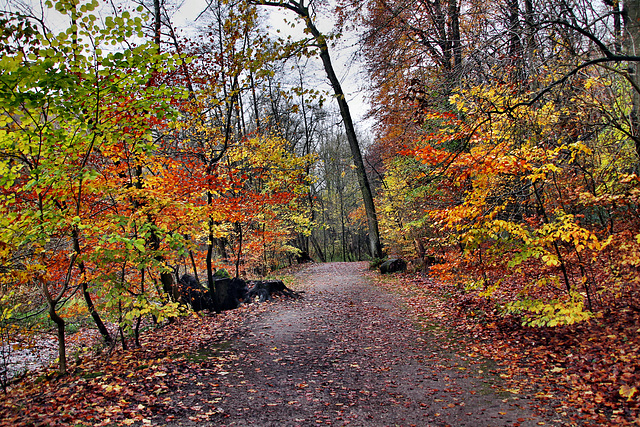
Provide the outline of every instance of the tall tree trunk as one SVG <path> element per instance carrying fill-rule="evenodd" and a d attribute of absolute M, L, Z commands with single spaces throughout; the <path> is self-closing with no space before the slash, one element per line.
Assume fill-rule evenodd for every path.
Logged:
<path fill-rule="evenodd" d="M 326 259 L 321 247 L 320 246 L 316 238 L 313 234 L 311 234 L 310 239 L 316 253 L 321 262 L 326 262 Z"/>
<path fill-rule="evenodd" d="M 362 155 L 347 101 L 339 80 L 334 70 L 325 36 L 321 34 L 313 22 L 308 8 L 303 1 L 273 2 L 259 0 L 255 3 L 289 9 L 299 15 L 305 22 L 307 29 L 314 39 L 327 76 L 339 106 L 357 175 L 367 218 L 369 234 L 369 242 L 373 258 L 382 258 L 382 247 L 379 232 L 378 222 L 370 184 L 366 171 Z"/>
<path fill-rule="evenodd" d="M 154 42 L 158 48 L 158 52 L 160 50 L 161 36 L 161 4 L 160 0 L 153 0 L 154 8 Z"/>
<path fill-rule="evenodd" d="M 213 254 L 214 242 L 213 229 L 214 223 L 213 218 L 209 214 L 208 223 L 208 232 L 207 253 L 206 257 L 207 279 L 208 284 L 207 286 L 212 296 L 213 306 L 215 313 L 222 313 L 218 303 L 218 294 L 216 291 L 212 260 L 213 262 Z M 207 191 L 207 202 L 208 206 L 212 206 L 213 194 L 209 191 Z"/>
<path fill-rule="evenodd" d="M 614 52 L 619 55 L 622 51 L 622 28 L 621 17 L 620 4 L 619 0 L 612 0 L 611 5 L 613 9 L 614 27 L 614 36 L 615 40 L 614 45 Z"/>
<path fill-rule="evenodd" d="M 345 221 L 345 217 L 343 195 L 343 190 L 341 183 L 337 188 L 339 201 L 340 213 L 341 237 L 342 261 L 347 261 L 347 247 L 346 242 Z"/>
<path fill-rule="evenodd" d="M 200 283 L 199 277 L 198 274 L 197 267 L 193 253 L 193 251 L 191 250 L 189 250 L 189 255 L 193 270 L 196 281 Z"/>
<path fill-rule="evenodd" d="M 453 55 L 452 82 L 458 82 L 461 76 L 462 68 L 462 51 L 459 18 L 459 9 L 458 0 L 449 0 L 449 7 L 450 37 L 452 45 Z"/>
<path fill-rule="evenodd" d="M 154 0 L 154 43 L 157 47 L 159 54 L 161 47 L 161 28 L 162 24 L 161 19 L 161 0 Z M 173 275 L 169 272 L 164 271 L 160 273 L 160 279 L 164 292 L 168 294 L 172 300 L 174 296 L 174 284 Z M 150 248 L 154 251 L 159 251 L 161 241 L 159 236 L 153 227 L 152 227 L 149 240 L 150 242 Z M 139 165 L 136 169 L 136 187 L 142 190 L 142 169 Z M 165 257 L 159 253 L 153 258 L 162 264 L 165 260 Z M 155 219 L 148 215 L 148 221 L 155 226 Z"/>
<path fill-rule="evenodd" d="M 233 126 L 232 120 L 235 107 L 238 101 L 238 95 L 236 91 L 238 87 L 238 77 L 236 74 L 231 80 L 231 86 L 227 89 L 226 74 L 222 72 L 222 78 L 224 82 L 223 89 L 226 109 L 225 116 L 225 125 L 223 147 L 219 149 L 218 153 L 212 153 L 212 157 L 207 161 L 206 177 L 212 176 L 217 167 L 218 163 L 223 157 L 231 141 Z M 208 237 L 206 261 L 208 287 L 212 295 L 213 305 L 215 313 L 221 313 L 221 308 L 218 303 L 219 299 L 219 293 L 213 275 L 213 251 L 215 241 L 213 231 L 215 222 L 211 213 L 208 216 Z M 213 203 L 213 194 L 210 190 L 206 190 L 207 206 L 211 207 Z M 221 31 L 222 22 L 218 22 L 219 26 L 218 31 Z M 220 52 L 224 51 L 221 45 Z"/>
<path fill-rule="evenodd" d="M 628 55 L 636 55 L 640 54 L 640 0 L 630 0 L 624 2 L 623 13 L 625 24 L 625 50 Z M 637 89 L 640 82 L 640 63 L 636 62 L 629 62 L 628 66 L 629 76 L 633 83 L 632 92 L 632 106 L 630 114 L 631 130 L 631 135 L 634 142 L 637 155 L 640 157 L 640 93 Z"/>
<path fill-rule="evenodd" d="M 507 0 L 508 14 L 509 38 L 509 53 L 510 61 L 513 67 L 512 76 L 513 81 L 518 82 L 523 81 L 525 77 L 523 63 L 523 52 L 521 39 L 522 35 L 522 28 L 520 24 L 520 19 L 519 0 Z"/>
<path fill-rule="evenodd" d="M 238 249 L 235 264 L 235 277 L 238 278 L 239 276 L 239 266 L 241 262 L 241 259 L 243 247 L 243 238 L 242 225 L 240 222 L 236 222 L 235 225 L 236 231 L 238 235 Z M 265 262 L 266 260 L 266 249 L 265 251 Z"/>
<path fill-rule="evenodd" d="M 537 49 L 537 45 L 535 37 L 536 29 L 536 21 L 534 13 L 534 6 L 532 0 L 525 0 L 525 12 L 524 16 L 526 40 L 526 54 L 525 63 L 527 74 L 530 76 L 534 74 L 538 64 L 535 63 L 535 57 Z"/>
<path fill-rule="evenodd" d="M 253 71 L 249 70 L 250 83 L 251 87 L 252 95 L 253 106 L 255 118 L 256 127 L 256 131 L 259 135 L 262 132 L 260 120 L 259 113 L 259 107 L 257 98 L 256 93 L 256 85 L 254 81 Z"/>
<path fill-rule="evenodd" d="M 369 180 L 367 176 L 365 167 L 349 108 L 338 78 L 335 73 L 331 61 L 328 48 L 324 39 L 313 25 L 307 20 L 308 25 L 316 31 L 311 30 L 316 39 L 320 39 L 320 55 L 324 65 L 326 73 L 333 88 L 340 110 L 343 120 L 347 137 L 355 166 L 367 218 L 369 233 L 369 240 L 373 258 L 382 258 L 382 248 L 379 233 L 378 221 Z"/>

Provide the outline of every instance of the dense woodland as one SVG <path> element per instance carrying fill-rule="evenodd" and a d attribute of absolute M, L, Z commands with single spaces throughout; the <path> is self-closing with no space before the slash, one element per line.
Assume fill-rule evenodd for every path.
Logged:
<path fill-rule="evenodd" d="M 639 98 L 637 78 L 638 2 L 506 2 L 448 2 L 446 6 L 422 1 L 418 10 L 374 1 L 362 15 L 369 30 L 364 40 L 370 72 L 375 85 L 374 114 L 378 121 L 378 137 L 372 151 L 384 176 L 378 198 L 383 233 L 387 246 L 409 257 L 433 256 L 439 264 L 431 268 L 441 279 L 453 281 L 504 312 L 521 315 L 526 324 L 544 326 L 569 324 L 619 309 L 638 310 L 639 249 L 638 218 Z"/>
<path fill-rule="evenodd" d="M 121 335 L 137 334 L 142 320 L 162 322 L 185 311 L 171 290 L 182 273 L 190 273 L 207 285 L 221 268 L 238 277 L 260 277 L 299 261 L 372 260 L 388 256 L 409 259 L 411 268 L 456 286 L 474 303 L 530 326 L 553 327 L 640 309 L 640 81 L 639 77 L 640 1 L 470 0 L 341 0 L 331 7 L 321 2 L 212 1 L 189 31 L 173 24 L 178 5 L 168 0 L 101 4 L 97 1 L 46 0 L 45 11 L 16 2 L 0 14 L 0 241 L 1 329 L 4 345 L 15 335 L 53 326 L 58 330 L 61 371 L 65 369 L 64 336 L 69 325 L 90 320 L 109 344 L 117 339 L 104 322 L 118 323 Z M 347 37 L 354 41 L 366 74 L 361 84 L 369 94 L 374 129 L 355 128 L 329 54 Z M 331 85 L 319 87 L 310 84 L 308 63 L 316 63 Z M 265 11 L 277 8 L 289 13 L 281 23 L 267 25 Z M 321 15 L 336 21 L 333 30 L 323 33 L 315 26 Z M 273 26 L 304 28 L 298 36 L 278 36 Z"/>

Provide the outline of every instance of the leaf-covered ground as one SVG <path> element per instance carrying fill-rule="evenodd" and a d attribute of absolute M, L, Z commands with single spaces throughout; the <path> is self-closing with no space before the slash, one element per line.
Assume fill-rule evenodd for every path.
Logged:
<path fill-rule="evenodd" d="M 409 306 L 413 316 L 423 327 L 432 328 L 436 334 L 456 337 L 449 342 L 462 354 L 466 351 L 472 359 L 480 356 L 496 360 L 495 372 L 506 381 L 507 389 L 516 394 L 534 396 L 541 411 L 549 410 L 569 419 L 571 424 L 596 426 L 607 425 L 640 425 L 640 335 L 640 313 L 629 309 L 598 316 L 590 321 L 568 326 L 552 328 L 538 328 L 522 327 L 517 319 L 500 315 L 487 301 L 467 299 L 456 288 L 420 275 L 407 275 L 377 280 L 379 286 L 398 292 Z"/>
<path fill-rule="evenodd" d="M 61 378 L 42 375 L 20 385 L 3 398 L 0 407 L 0 425 L 164 425 L 168 426 L 237 425 L 287 426 L 302 425 L 498 426 L 577 425 L 583 422 L 573 415 L 575 406 L 555 400 L 547 401 L 546 396 L 569 400 L 569 394 L 562 395 L 548 387 L 555 385 L 521 370 L 527 347 L 533 364 L 542 363 L 535 356 L 540 349 L 514 335 L 521 345 L 487 338 L 486 330 L 497 331 L 499 327 L 466 321 L 446 296 L 448 289 L 415 276 L 378 277 L 366 271 L 366 263 L 311 264 L 296 274 L 297 290 L 305 290 L 305 298 L 248 306 L 217 316 L 192 316 L 143 335 L 143 348 L 85 357 L 71 366 L 71 373 Z M 555 376 L 574 367 L 558 364 L 547 368 Z M 525 387 L 527 379 L 538 382 Z M 482 353 L 505 363 L 498 364 Z M 544 399 L 532 398 L 535 392 Z M 564 349 L 558 348 L 557 359 Z"/>

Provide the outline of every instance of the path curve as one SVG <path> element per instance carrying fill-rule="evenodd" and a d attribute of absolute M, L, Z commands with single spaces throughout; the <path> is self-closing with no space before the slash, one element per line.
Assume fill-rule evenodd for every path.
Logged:
<path fill-rule="evenodd" d="M 272 309 L 249 321 L 231 346 L 235 361 L 214 385 L 218 413 L 211 425 L 238 426 L 298 426 L 321 425 L 384 426 L 515 426 L 558 425 L 542 419 L 529 409 L 526 401 L 508 393 L 498 395 L 480 379 L 469 375 L 470 368 L 453 362 L 430 338 L 428 332 L 419 330 L 407 317 L 399 298 L 375 287 L 366 276 L 367 263 L 325 263 L 306 266 L 296 277 L 306 292 L 303 300 L 274 303 Z M 170 425 L 191 425 L 187 419 Z"/>

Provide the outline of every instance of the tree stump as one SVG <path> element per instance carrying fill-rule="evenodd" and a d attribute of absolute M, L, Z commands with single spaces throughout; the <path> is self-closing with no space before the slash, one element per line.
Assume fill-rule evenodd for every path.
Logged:
<path fill-rule="evenodd" d="M 249 281 L 248 301 L 255 302 L 253 301 L 262 302 L 268 301 L 275 295 L 283 296 L 296 299 L 301 298 L 301 294 L 288 288 L 281 280 L 270 280 L 266 281 Z"/>
<path fill-rule="evenodd" d="M 236 308 L 243 302 L 247 300 L 248 289 L 247 284 L 244 280 L 236 278 L 231 279 L 227 278 L 216 278 L 214 281 L 215 293 L 220 310 L 231 310 Z"/>

